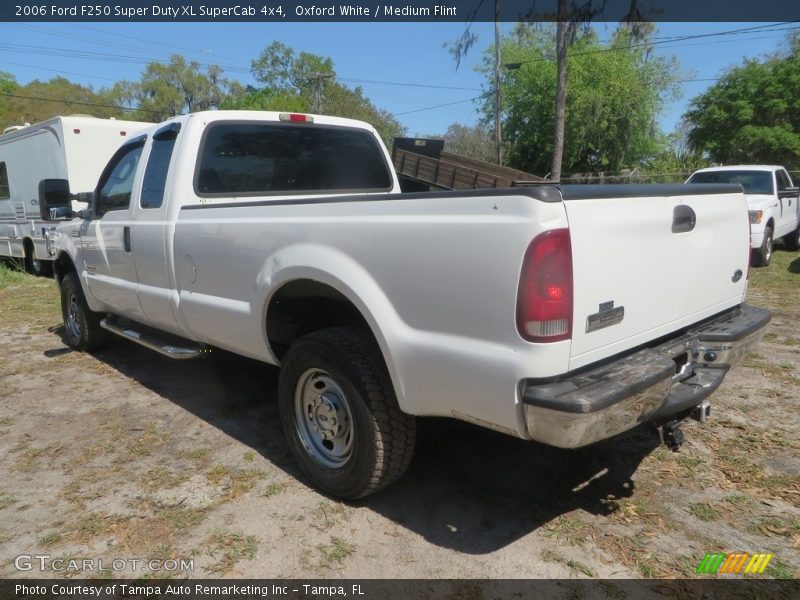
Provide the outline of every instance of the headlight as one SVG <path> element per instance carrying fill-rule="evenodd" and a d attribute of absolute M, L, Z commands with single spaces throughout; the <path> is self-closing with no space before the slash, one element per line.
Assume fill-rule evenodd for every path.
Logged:
<path fill-rule="evenodd" d="M 764 212 L 760 210 L 752 210 L 748 211 L 749 215 L 750 223 L 753 224 L 757 224 L 761 223 L 762 217 Z"/>

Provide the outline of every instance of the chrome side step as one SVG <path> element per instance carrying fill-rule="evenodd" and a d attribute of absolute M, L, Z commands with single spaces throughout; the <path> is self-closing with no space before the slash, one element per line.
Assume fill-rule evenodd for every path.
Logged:
<path fill-rule="evenodd" d="M 182 346 L 172 343 L 166 339 L 159 336 L 155 330 L 145 331 L 147 328 L 131 321 L 119 322 L 111 317 L 107 317 L 101 320 L 100 325 L 103 329 L 146 347 L 168 357 L 175 359 L 192 359 L 207 355 L 211 350 L 203 344 L 192 345 L 190 341 L 171 336 L 175 339 L 190 345 Z"/>

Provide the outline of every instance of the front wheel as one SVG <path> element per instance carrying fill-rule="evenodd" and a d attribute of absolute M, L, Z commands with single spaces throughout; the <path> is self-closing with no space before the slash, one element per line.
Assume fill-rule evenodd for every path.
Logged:
<path fill-rule="evenodd" d="M 104 331 L 100 326 L 101 315 L 92 311 L 87 304 L 76 273 L 71 271 L 64 276 L 61 284 L 61 304 L 65 333 L 65 340 L 70 347 L 80 350 L 90 350 L 99 346 L 105 337 Z"/>
<path fill-rule="evenodd" d="M 385 364 L 375 340 L 357 329 L 341 327 L 322 330 L 305 336 L 292 345 L 284 359 L 279 381 L 279 405 L 283 428 L 293 455 L 308 478 L 319 488 L 330 495 L 344 499 L 361 498 L 384 488 L 399 478 L 409 466 L 415 443 L 415 419 L 400 410 Z"/>
<path fill-rule="evenodd" d="M 773 231 L 771 227 L 765 227 L 764 236 L 761 247 L 754 251 L 754 266 L 764 267 L 768 266 L 771 260 L 773 251 Z"/>

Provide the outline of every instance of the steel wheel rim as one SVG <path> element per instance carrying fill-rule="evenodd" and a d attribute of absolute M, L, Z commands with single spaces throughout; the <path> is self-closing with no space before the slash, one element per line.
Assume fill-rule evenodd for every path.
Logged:
<path fill-rule="evenodd" d="M 76 342 L 80 339 L 81 332 L 80 315 L 80 308 L 76 294 L 73 292 L 68 295 L 67 300 L 65 325 L 69 338 Z"/>
<path fill-rule="evenodd" d="M 352 454 L 354 429 L 351 410 L 346 395 L 337 381 L 326 371 L 319 369 L 309 369 L 302 374 L 298 381 L 295 391 L 295 427 L 299 437 L 309 456 L 316 462 L 325 467 L 334 469 L 343 467 L 349 460 Z"/>
<path fill-rule="evenodd" d="M 767 238 L 766 243 L 766 260 L 768 263 L 771 257 L 773 248 L 772 238 L 771 236 Z"/>

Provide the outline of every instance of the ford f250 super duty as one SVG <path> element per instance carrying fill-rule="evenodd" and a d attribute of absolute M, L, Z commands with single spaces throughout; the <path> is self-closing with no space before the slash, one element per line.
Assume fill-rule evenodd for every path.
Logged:
<path fill-rule="evenodd" d="M 363 497 L 395 481 L 408 466 L 415 443 L 415 416 L 451 416 L 530 440 L 567 448 L 581 447 L 645 424 L 657 425 L 676 444 L 677 424 L 690 415 L 704 421 L 710 412 L 707 397 L 719 386 L 730 366 L 756 343 L 770 317 L 768 311 L 745 304 L 749 245 L 748 215 L 742 189 L 737 185 L 559 186 L 401 194 L 387 151 L 371 125 L 346 119 L 301 114 L 218 111 L 181 116 L 145 130 L 121 146 L 104 171 L 94 192 L 80 195 L 92 208 L 74 215 L 68 205 L 74 195 L 63 180 L 45 180 L 40 185 L 42 211 L 65 220 L 47 240 L 60 290 L 67 344 L 81 350 L 93 349 L 110 331 L 175 358 L 194 358 L 215 347 L 281 366 L 278 394 L 281 418 L 290 448 L 308 478 L 325 492 L 343 498 Z"/>

